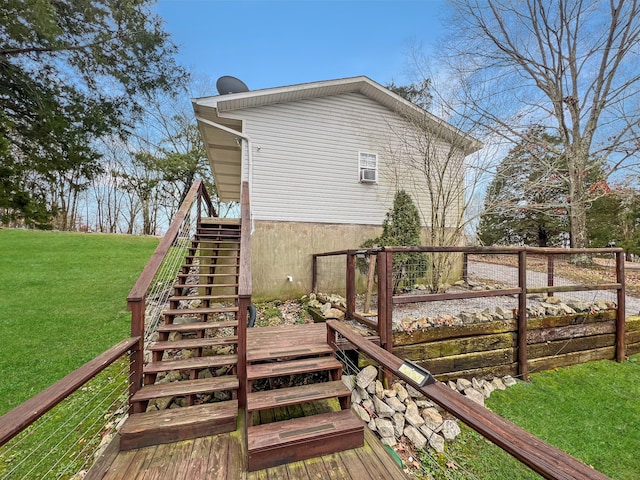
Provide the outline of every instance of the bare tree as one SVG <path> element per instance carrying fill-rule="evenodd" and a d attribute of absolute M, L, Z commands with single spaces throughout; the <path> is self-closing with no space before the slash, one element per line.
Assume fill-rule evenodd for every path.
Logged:
<path fill-rule="evenodd" d="M 549 151 L 563 156 L 569 191 L 569 212 L 572 247 L 588 246 L 586 220 L 589 198 L 584 179 L 592 169 L 601 169 L 609 175 L 631 166 L 640 146 L 638 131 L 640 116 L 640 71 L 637 67 L 640 35 L 639 0 L 588 1 L 584 0 L 452 0 L 456 13 L 452 24 L 457 34 L 443 51 L 468 111 L 463 113 L 478 124 L 513 142 L 520 142 L 533 125 L 542 126 L 561 139 L 560 148 L 548 145 Z"/>
<path fill-rule="evenodd" d="M 398 112 L 407 122 L 401 125 L 389 125 L 390 136 L 386 141 L 385 151 L 391 160 L 390 165 L 392 178 L 396 179 L 396 188 L 405 188 L 415 199 L 423 224 L 427 226 L 425 244 L 432 246 L 457 246 L 463 244 L 466 229 L 475 219 L 469 214 L 471 205 L 477 200 L 477 191 L 481 189 L 491 158 L 486 156 L 487 151 L 478 152 L 481 142 L 440 118 L 447 118 L 450 107 L 435 82 L 430 93 L 434 102 L 432 108 L 441 110 L 436 117 L 426 112 L 404 111 Z M 426 277 L 428 288 L 433 292 L 442 290 L 450 276 L 459 255 L 436 253 L 430 255 L 429 266 Z"/>

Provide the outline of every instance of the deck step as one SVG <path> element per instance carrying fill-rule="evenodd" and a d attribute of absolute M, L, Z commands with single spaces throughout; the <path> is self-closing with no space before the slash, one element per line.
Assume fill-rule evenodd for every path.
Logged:
<path fill-rule="evenodd" d="M 253 380 L 274 377 L 330 370 L 342 370 L 342 364 L 333 357 L 330 356 L 326 357 L 314 358 L 299 360 L 252 365 L 247 365 L 247 380 Z"/>
<path fill-rule="evenodd" d="M 188 259 L 235 259 L 239 258 L 239 255 L 235 255 L 226 254 L 222 255 L 186 255 L 185 258 Z M 202 264 L 199 266 L 208 266 L 211 264 Z M 219 265 L 221 264 L 216 264 Z"/>
<path fill-rule="evenodd" d="M 168 309 L 163 311 L 163 315 L 174 316 L 196 315 L 205 314 L 213 314 L 218 313 L 237 312 L 239 307 L 197 307 L 199 308 L 175 309 Z"/>
<path fill-rule="evenodd" d="M 230 328 L 237 327 L 238 323 L 237 321 L 213 321 L 203 322 L 195 318 L 193 322 L 177 324 L 163 324 L 158 326 L 157 331 L 160 332 L 174 332 L 187 333 L 210 329 Z"/>
<path fill-rule="evenodd" d="M 278 389 L 265 391 L 255 392 L 247 394 L 247 411 L 252 412 L 273 408 L 284 407 L 312 401 L 321 400 L 337 397 L 339 398 L 350 397 L 351 393 L 342 381 L 333 381 Z"/>
<path fill-rule="evenodd" d="M 179 301 L 202 300 L 215 300 L 234 299 L 238 298 L 238 294 L 230 294 L 228 295 L 190 295 L 192 296 L 185 295 L 173 296 L 168 299 L 170 301 Z"/>
<path fill-rule="evenodd" d="M 282 464 L 303 460 L 354 448 L 362 447 L 364 443 L 364 430 L 363 423 L 349 410 L 340 411 L 249 427 L 248 431 L 248 468 L 250 472 Z"/>
<path fill-rule="evenodd" d="M 151 362 L 144 366 L 144 374 L 156 374 L 162 372 L 212 368 L 216 368 L 228 365 L 236 365 L 238 359 L 237 355 L 211 355 L 213 356 L 193 357 L 188 359 L 156 362 Z"/>
<path fill-rule="evenodd" d="M 158 341 L 148 347 L 148 350 L 153 351 L 176 350 L 188 349 L 203 348 L 236 344 L 238 340 L 237 336 L 229 336 L 225 337 L 205 338 L 198 338 L 173 341 Z"/>
<path fill-rule="evenodd" d="M 195 238 L 199 240 L 212 240 L 217 241 L 221 239 L 224 240 L 230 238 L 236 239 L 240 237 L 240 229 L 199 229 L 195 235 Z"/>
<path fill-rule="evenodd" d="M 201 225 L 241 225 L 241 218 L 214 217 L 201 217 L 200 222 Z"/>
<path fill-rule="evenodd" d="M 195 237 L 191 240 L 192 246 L 198 246 L 198 249 L 200 244 L 210 245 L 215 244 L 240 244 L 240 239 L 239 235 L 229 236 L 224 236 L 220 238 L 213 238 L 201 235 Z"/>
<path fill-rule="evenodd" d="M 210 277 L 237 276 L 237 273 L 180 273 L 176 276 L 179 277 Z M 200 286 L 202 285 L 196 284 L 192 285 L 195 286 Z"/>
<path fill-rule="evenodd" d="M 177 284 L 172 287 L 182 289 L 194 287 L 197 288 L 214 288 L 218 287 L 223 288 L 231 288 L 239 286 L 237 283 L 227 283 L 223 284 L 211 283 L 202 283 L 194 285 L 186 285 L 188 284 L 183 285 Z"/>
<path fill-rule="evenodd" d="M 159 398 L 192 395 L 229 390 L 237 390 L 239 383 L 237 377 L 232 375 L 226 375 L 224 376 L 204 379 L 179 381 L 162 384 L 145 385 L 131 397 L 131 402 L 141 402 Z"/>
<path fill-rule="evenodd" d="M 236 247 L 189 247 L 186 249 L 190 250 L 211 251 L 219 251 L 238 252 L 240 248 Z"/>
<path fill-rule="evenodd" d="M 328 344 L 312 344 L 310 345 L 302 345 L 298 347 L 289 345 L 260 345 L 253 347 L 247 349 L 247 361 L 252 363 L 257 361 L 293 358 L 308 357 L 333 354 L 333 350 Z"/>
<path fill-rule="evenodd" d="M 237 399 L 223 402 L 213 403 L 160 411 L 134 414 L 130 415 L 123 425 L 120 430 L 120 449 L 124 451 L 153 445 L 169 443 L 216 434 L 230 432 L 236 430 L 238 406 Z"/>

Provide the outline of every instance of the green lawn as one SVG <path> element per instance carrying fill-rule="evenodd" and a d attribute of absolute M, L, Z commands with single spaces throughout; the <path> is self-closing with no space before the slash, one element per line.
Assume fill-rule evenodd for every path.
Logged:
<path fill-rule="evenodd" d="M 130 335 L 130 315 L 126 308 L 126 297 L 158 243 L 157 238 L 117 235 L 71 233 L 0 229 L 0 331 L 3 339 L 0 360 L 0 415 L 37 393 L 115 344 Z"/>
<path fill-rule="evenodd" d="M 531 375 L 531 383 L 521 382 L 505 391 L 495 391 L 486 403 L 491 410 L 510 420 L 546 441 L 578 458 L 615 480 L 634 480 L 639 478 L 640 422 L 640 355 L 634 355 L 626 362 L 599 361 Z M 449 446 L 448 453 L 459 465 L 457 470 L 446 467 L 447 458 L 441 458 L 438 466 L 432 458 L 425 459 L 430 471 L 438 478 L 474 478 L 492 480 L 517 480 L 536 479 L 540 477 L 469 429 L 464 429 L 463 434 Z M 446 477 L 435 475 L 440 468 L 447 471 Z"/>

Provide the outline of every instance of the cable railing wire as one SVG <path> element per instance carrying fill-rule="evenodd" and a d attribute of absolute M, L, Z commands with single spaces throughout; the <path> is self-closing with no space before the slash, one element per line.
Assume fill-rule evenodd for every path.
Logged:
<path fill-rule="evenodd" d="M 114 381 L 108 381 L 98 389 L 92 393 L 92 398 L 103 398 L 89 410 L 79 409 L 66 416 L 61 423 L 59 417 L 63 413 L 58 410 L 67 405 L 69 401 L 62 402 L 58 407 L 47 414 L 22 434 L 3 448 L 2 455 L 10 469 L 3 474 L 2 478 L 21 478 L 25 479 L 40 478 L 58 478 L 70 469 L 84 453 L 87 457 L 82 466 L 87 465 L 93 456 L 87 454 L 89 449 L 96 450 L 100 442 L 96 440 L 102 436 L 103 428 L 95 428 L 103 423 L 107 424 L 120 413 L 125 415 L 128 402 L 127 391 L 129 379 L 127 374 L 129 365 L 125 363 L 120 370 L 108 376 L 119 379 Z M 46 437 L 38 440 L 38 444 L 34 449 L 23 443 L 28 439 L 33 438 L 40 431 L 46 431 L 55 422 L 59 423 Z M 23 446 L 31 448 L 28 454 L 15 464 L 11 465 L 11 460 L 20 453 Z M 38 475 L 37 470 L 48 461 L 53 454 L 57 460 L 43 473 Z M 20 472 L 20 468 L 35 457 L 40 459 L 24 473 Z M 62 452 L 58 449 L 73 436 L 79 440 L 72 442 L 69 448 Z M 55 473 L 55 469 L 63 461 L 67 461 L 68 465 L 63 471 Z M 79 443 L 84 445 L 71 459 L 68 453 L 76 451 Z M 92 381 L 90 381 L 82 389 L 90 389 Z M 55 444 L 51 444 L 52 439 L 58 439 Z M 103 415 L 99 412 L 110 412 Z M 95 433 L 89 434 L 94 429 Z M 61 433 L 63 438 L 58 438 Z"/>

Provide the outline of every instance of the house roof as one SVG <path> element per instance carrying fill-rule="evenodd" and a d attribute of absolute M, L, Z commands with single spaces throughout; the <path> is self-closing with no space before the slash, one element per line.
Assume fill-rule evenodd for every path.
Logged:
<path fill-rule="evenodd" d="M 467 155 L 478 150 L 482 147 L 480 142 L 430 113 L 406 100 L 365 76 L 323 81 L 192 99 L 192 103 L 201 133 L 205 141 L 207 154 L 213 171 L 220 198 L 224 201 L 239 200 L 241 157 L 238 137 L 245 138 L 240 121 L 225 119 L 224 113 L 250 108 L 351 93 L 359 93 L 392 110 L 416 120 L 428 122 L 443 139 L 461 144 Z"/>

